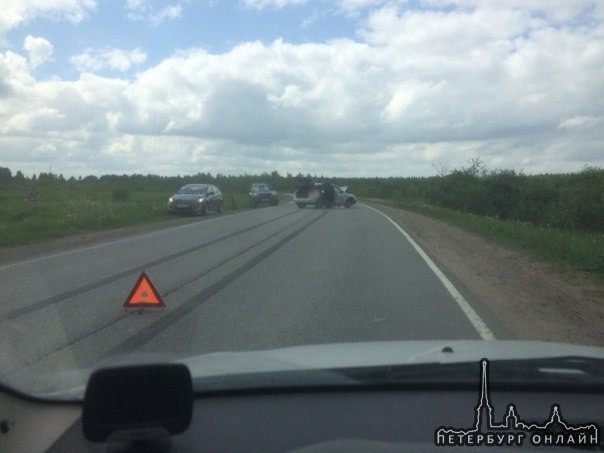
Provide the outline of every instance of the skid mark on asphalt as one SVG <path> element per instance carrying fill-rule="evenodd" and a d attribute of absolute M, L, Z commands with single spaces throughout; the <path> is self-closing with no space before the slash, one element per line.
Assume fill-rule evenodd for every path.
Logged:
<path fill-rule="evenodd" d="M 111 283 L 119 279 L 138 273 L 142 270 L 174 260 L 191 253 L 194 253 L 202 249 L 223 241 L 226 241 L 232 238 L 286 217 L 287 217 L 300 211 L 293 211 L 270 220 L 256 224 L 225 236 L 216 240 L 210 241 L 196 246 L 131 268 L 79 287 L 74 289 L 45 299 L 35 303 L 6 313 L 0 317 L 0 323 L 5 321 L 14 319 L 42 309 L 46 307 L 81 294 Z"/>
<path fill-rule="evenodd" d="M 231 272 L 223 278 L 172 311 L 167 313 L 155 322 L 144 328 L 124 341 L 108 351 L 99 358 L 103 359 L 112 356 L 126 354 L 134 351 L 145 344 L 154 337 L 198 307 L 199 305 L 213 296 L 257 265 L 263 261 L 324 216 L 330 211 L 324 211 L 319 215 L 295 230 L 261 253 L 257 255 Z"/>

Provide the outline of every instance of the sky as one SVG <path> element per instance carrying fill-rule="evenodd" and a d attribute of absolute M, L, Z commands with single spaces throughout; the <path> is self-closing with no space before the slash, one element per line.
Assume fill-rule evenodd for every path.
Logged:
<path fill-rule="evenodd" d="M 0 165 L 28 175 L 49 171 L 66 176 L 121 174 L 193 175 L 199 172 L 230 175 L 271 172 L 349 177 L 429 176 L 468 166 L 471 159 L 480 159 L 490 170 L 511 169 L 529 174 L 574 172 L 586 167 L 604 167 L 604 2 L 600 0 L 375 0 L 0 0 Z"/>

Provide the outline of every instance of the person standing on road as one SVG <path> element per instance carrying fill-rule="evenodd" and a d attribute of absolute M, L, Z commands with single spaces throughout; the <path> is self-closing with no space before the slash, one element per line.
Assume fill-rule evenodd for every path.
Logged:
<path fill-rule="evenodd" d="M 333 208 L 335 203 L 335 190 L 333 186 L 330 182 L 326 182 L 323 186 L 323 196 L 324 206 L 328 208 Z"/>

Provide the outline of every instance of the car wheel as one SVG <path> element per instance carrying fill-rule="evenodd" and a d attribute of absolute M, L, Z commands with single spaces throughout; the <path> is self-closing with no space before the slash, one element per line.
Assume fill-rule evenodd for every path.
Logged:
<path fill-rule="evenodd" d="M 297 206 L 302 209 L 306 207 L 306 205 L 302 203 L 297 203 Z"/>
<path fill-rule="evenodd" d="M 223 211 L 223 202 L 219 202 L 218 205 L 216 212 L 219 214 L 221 214 Z"/>
<path fill-rule="evenodd" d="M 324 207 L 324 204 L 322 199 L 320 197 L 315 203 L 315 208 L 317 208 L 319 209 Z"/>
<path fill-rule="evenodd" d="M 205 216 L 207 213 L 207 204 L 204 203 L 201 209 L 200 210 L 200 216 Z"/>
<path fill-rule="evenodd" d="M 273 206 L 277 206 L 279 204 L 279 200 L 277 199 L 275 199 L 272 203 Z"/>
<path fill-rule="evenodd" d="M 346 199 L 345 204 L 344 203 L 345 208 L 351 208 L 354 203 L 353 203 L 352 199 L 348 198 L 350 199 Z"/>

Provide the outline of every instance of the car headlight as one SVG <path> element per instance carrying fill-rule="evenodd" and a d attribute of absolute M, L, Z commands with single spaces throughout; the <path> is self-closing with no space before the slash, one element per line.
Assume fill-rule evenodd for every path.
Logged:
<path fill-rule="evenodd" d="M 169 205 L 170 204 L 174 203 L 174 200 L 171 196 L 168 201 Z"/>
<path fill-rule="evenodd" d="M 198 203 L 202 203 L 204 201 L 204 197 L 199 197 L 197 200 Z"/>

